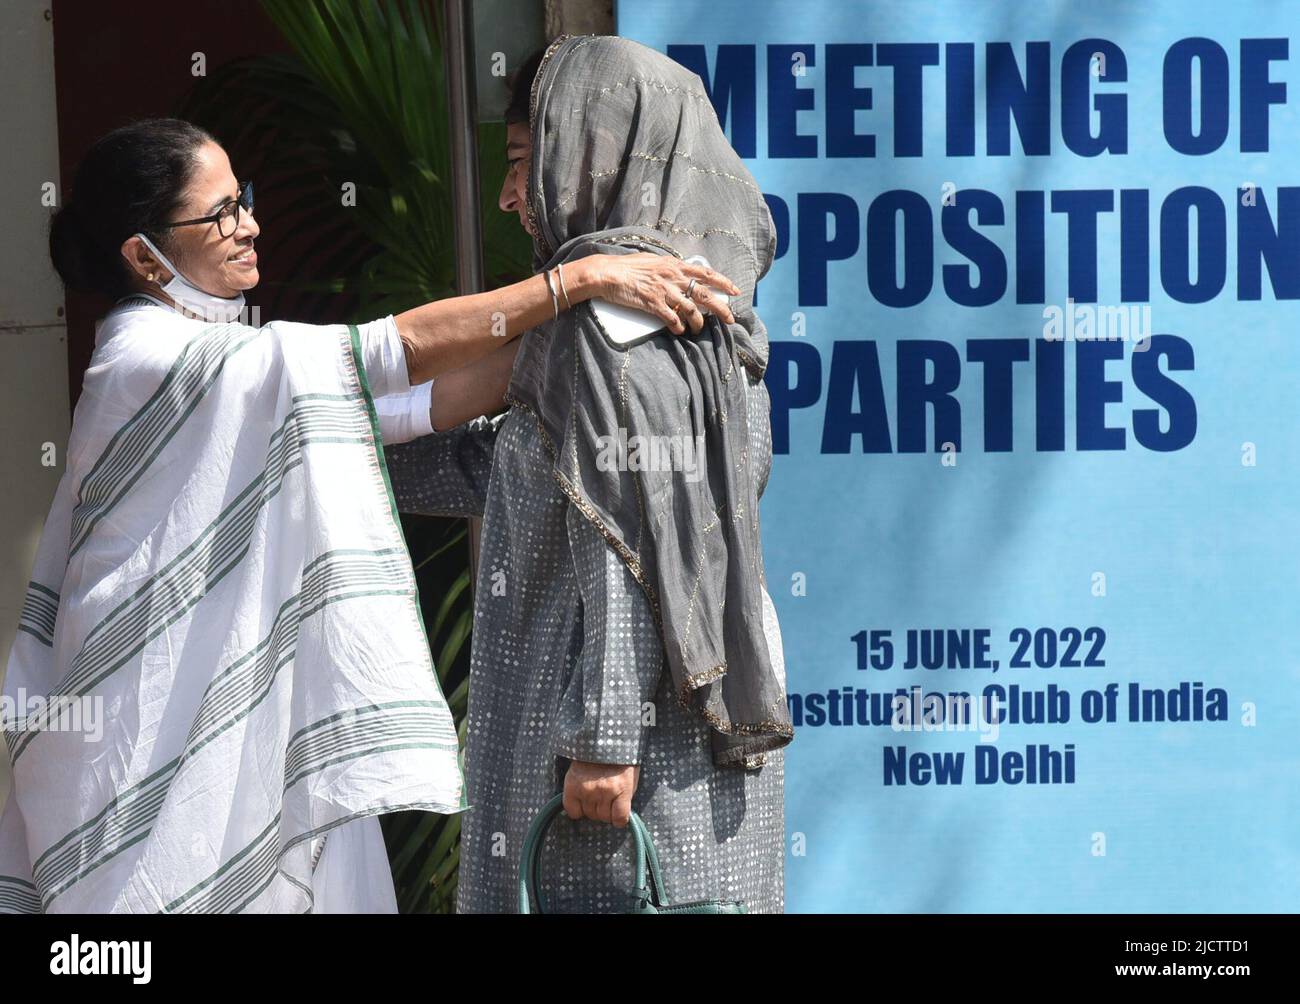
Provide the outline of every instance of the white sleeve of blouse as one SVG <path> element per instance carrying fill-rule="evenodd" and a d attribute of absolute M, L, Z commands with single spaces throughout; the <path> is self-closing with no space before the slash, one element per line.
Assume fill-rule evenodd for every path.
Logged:
<path fill-rule="evenodd" d="M 384 445 L 404 443 L 433 433 L 430 412 L 433 380 L 416 386 L 404 393 L 390 394 L 374 399 Z"/>
<path fill-rule="evenodd" d="M 358 326 L 363 358 L 379 421 L 381 436 L 386 445 L 406 442 L 433 433 L 430 415 L 433 380 L 411 387 L 404 351 L 393 316 Z"/>
<path fill-rule="evenodd" d="M 358 326 L 363 360 L 369 385 L 374 397 L 405 393 L 411 389 L 403 348 L 393 315 Z"/>

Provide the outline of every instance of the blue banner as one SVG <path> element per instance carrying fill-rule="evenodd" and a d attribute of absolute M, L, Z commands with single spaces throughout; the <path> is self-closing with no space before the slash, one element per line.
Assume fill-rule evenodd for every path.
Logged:
<path fill-rule="evenodd" d="M 1293 911 L 1300 902 L 1300 658 L 1295 611 L 1300 589 L 1300 308 L 1300 84 L 1294 4 L 1179 0 L 1139 3 L 802 2 L 642 0 L 618 5 L 618 32 L 668 54 L 700 75 L 726 132 L 766 194 L 780 233 L 779 254 L 756 303 L 769 329 L 774 467 L 762 511 L 768 581 L 783 627 L 795 740 L 786 752 L 787 906 L 791 912 Z"/>

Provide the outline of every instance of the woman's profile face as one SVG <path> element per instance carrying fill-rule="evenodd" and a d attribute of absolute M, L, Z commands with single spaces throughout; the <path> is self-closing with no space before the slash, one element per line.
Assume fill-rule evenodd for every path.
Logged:
<path fill-rule="evenodd" d="M 241 209 L 237 225 L 230 236 L 223 238 L 215 221 L 172 228 L 172 249 L 162 248 L 193 285 L 213 295 L 228 298 L 256 286 L 259 280 L 254 240 L 261 232 L 250 211 Z M 239 197 L 239 185 L 224 149 L 216 143 L 206 143 L 197 150 L 195 167 L 183 203 L 172 216 L 173 222 L 213 215 L 224 203 Z"/>
<path fill-rule="evenodd" d="M 531 235 L 532 231 L 529 226 L 526 207 L 531 155 L 531 141 L 529 124 L 525 121 L 507 124 L 507 156 L 509 167 L 499 198 L 499 206 L 503 212 L 516 212 L 524 230 Z"/>

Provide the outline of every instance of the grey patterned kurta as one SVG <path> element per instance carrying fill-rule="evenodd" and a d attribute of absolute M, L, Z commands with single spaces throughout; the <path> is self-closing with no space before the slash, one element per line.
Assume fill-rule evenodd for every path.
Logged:
<path fill-rule="evenodd" d="M 476 589 L 466 752 L 467 811 L 463 814 L 457 912 L 517 912 L 520 851 L 527 828 L 540 806 L 562 789 L 567 760 L 642 765 L 632 807 L 646 822 L 658 852 L 671 902 L 711 899 L 741 900 L 752 914 L 784 911 L 784 750 L 767 753 L 765 765 L 755 770 L 714 767 L 706 723 L 677 704 L 648 601 L 624 563 L 570 503 L 553 480 L 550 461 L 532 416 L 516 408 L 501 421 L 496 437 L 486 425 L 462 428 L 387 449 L 394 490 L 401 511 L 447 515 L 483 512 L 484 524 Z M 632 880 L 630 833 L 623 827 L 560 815 L 551 827 L 542 856 L 540 883 L 547 912 L 617 913 L 629 909 Z M 761 486 L 765 486 L 771 461 L 768 395 L 762 382 L 750 382 L 750 439 Z M 779 674 L 785 672 L 774 609 L 766 595 L 768 643 Z"/>

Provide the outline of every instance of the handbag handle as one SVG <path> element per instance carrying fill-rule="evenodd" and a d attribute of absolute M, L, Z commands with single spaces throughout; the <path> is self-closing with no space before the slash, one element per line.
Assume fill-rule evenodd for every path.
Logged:
<path fill-rule="evenodd" d="M 634 810 L 630 815 L 628 828 L 631 832 L 633 840 L 635 896 L 638 904 L 632 912 L 657 913 L 656 907 L 668 903 L 657 855 L 647 827 Z M 537 878 L 544 839 L 551 824 L 563 809 L 563 794 L 553 796 L 535 816 L 526 835 L 521 855 L 519 887 L 519 913 L 530 914 L 530 900 L 536 904 L 536 913 L 543 913 L 543 904 Z M 647 873 L 650 883 L 647 887 Z"/>

